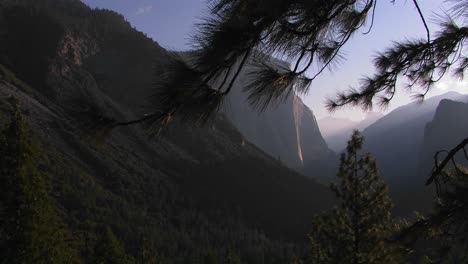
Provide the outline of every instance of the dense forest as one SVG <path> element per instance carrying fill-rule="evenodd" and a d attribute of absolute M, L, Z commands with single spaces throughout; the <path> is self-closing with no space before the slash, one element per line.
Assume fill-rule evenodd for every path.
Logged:
<path fill-rule="evenodd" d="M 95 121 L 104 118 L 132 116 L 115 102 L 131 109 L 153 81 L 153 70 L 161 71 L 169 57 L 157 44 L 132 28 L 120 14 L 106 10 L 91 10 L 79 1 L 2 1 L 0 14 L 2 39 L 7 40 L 0 45 L 2 101 L 1 109 L 2 131 L 6 132 L 15 118 L 22 116 L 21 126 L 27 131 L 22 138 L 37 149 L 28 158 L 44 182 L 44 203 L 36 206 L 47 208 L 67 235 L 63 244 L 78 256 L 77 261 L 87 263 L 113 263 L 120 262 L 157 263 L 219 263 L 239 259 L 253 263 L 287 263 L 294 254 L 301 255 L 307 251 L 307 227 L 312 215 L 331 204 L 331 195 L 326 188 L 290 170 L 249 143 L 241 149 L 242 136 L 221 116 L 208 131 L 203 127 L 189 126 L 181 122 L 159 138 L 148 143 L 148 127 L 124 129 L 114 132 L 103 140 L 95 128 Z M 36 248 L 24 259 L 39 258 L 46 264 L 54 255 L 43 255 L 42 248 Z M 39 233 L 34 244 L 39 246 L 47 237 L 47 233 Z M 2 252 L 12 246 L 11 242 L 2 235 Z M 9 170 L 14 170 L 15 163 L 5 160 Z M 17 189 L 30 182 L 14 182 Z M 19 103 L 13 103 L 5 98 L 16 97 Z M 130 94 L 127 87 L 136 87 Z M 41 35 L 44 28 L 51 29 Z M 16 140 L 7 135 L 7 140 Z M 318 200 L 322 196 L 326 201 Z"/>
<path fill-rule="evenodd" d="M 340 168 L 330 187 L 315 181 L 320 175 L 303 176 L 245 139 L 221 112 L 204 97 L 192 104 L 181 99 L 176 86 L 168 85 L 169 77 L 181 77 L 172 67 L 177 66 L 188 81 L 177 80 L 186 86 L 199 81 L 199 73 L 177 59 L 182 56 L 165 50 L 127 22 L 123 16 L 109 10 L 91 9 L 78 0 L 0 0 L 0 249 L 1 263 L 337 263 L 466 263 L 466 206 L 467 171 L 457 164 L 442 172 L 445 182 L 437 181 L 437 200 L 431 213 L 407 219 L 395 216 L 387 185 L 380 176 L 378 162 L 364 149 L 365 138 L 355 131 L 340 159 Z M 257 82 L 250 101 L 255 107 L 262 108 L 275 99 L 264 92 L 265 84 Z M 165 112 L 160 116 L 143 114 L 154 110 L 154 104 L 166 110 L 181 109 L 181 117 Z M 217 8 L 227 15 L 236 1 L 225 0 Z M 270 69 L 263 75 L 265 83 L 280 74 Z M 211 55 L 199 67 L 209 69 L 220 60 L 210 61 Z M 359 104 L 364 102 L 359 95 L 348 96 Z M 196 124 L 190 114 L 206 122 Z M 241 58 L 250 54 L 243 49 Z M 167 87 L 176 87 L 169 95 Z M 200 102 L 208 103 L 200 109 Z"/>

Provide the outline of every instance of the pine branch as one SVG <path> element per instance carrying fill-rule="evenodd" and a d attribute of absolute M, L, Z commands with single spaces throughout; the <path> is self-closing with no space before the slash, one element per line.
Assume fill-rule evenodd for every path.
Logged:
<path fill-rule="evenodd" d="M 250 54 L 250 49 L 246 51 L 242 60 L 239 66 L 237 71 L 231 81 L 228 87 L 223 93 L 224 95 L 228 94 L 231 90 L 235 82 L 243 68 Z"/>
<path fill-rule="evenodd" d="M 421 100 L 432 89 L 433 85 L 449 72 L 450 68 L 454 65 L 455 69 L 452 75 L 459 76 L 463 76 L 463 73 L 468 65 L 468 60 L 465 60 L 463 56 L 465 50 L 463 44 L 468 38 L 468 27 L 459 27 L 451 22 L 448 22 L 442 25 L 443 29 L 438 34 L 437 38 L 429 42 L 423 41 L 410 41 L 402 43 L 395 43 L 392 48 L 386 50 L 385 52 L 378 54 L 374 60 L 374 65 L 378 72 L 373 76 L 364 78 L 358 90 L 352 89 L 347 92 L 338 94 L 335 99 L 329 99 L 326 103 L 328 109 L 332 111 L 340 107 L 351 104 L 356 106 L 360 105 L 365 110 L 372 108 L 373 100 L 377 95 L 380 100 L 380 107 L 386 107 L 393 97 L 396 90 L 397 81 L 401 78 L 407 79 L 407 87 L 410 91 L 414 86 L 418 86 L 422 91 L 414 97 Z"/>
<path fill-rule="evenodd" d="M 433 183 L 435 179 L 439 176 L 448 164 L 449 162 L 453 160 L 456 154 L 463 150 L 466 155 L 466 152 L 464 148 L 468 145 L 468 137 L 463 140 L 455 147 L 449 151 L 447 155 L 439 165 L 437 161 L 438 161 L 437 157 L 442 151 L 438 151 L 434 156 L 436 161 L 434 167 L 433 171 L 431 174 L 430 178 L 427 180 L 426 185 L 429 185 Z"/>
<path fill-rule="evenodd" d="M 429 43 L 431 42 L 430 31 L 428 25 L 420 7 L 417 1 L 418 0 L 413 0 L 413 2 L 417 10 L 421 20 L 422 21 L 426 31 L 427 37 L 427 42 Z"/>
<path fill-rule="evenodd" d="M 113 128 L 123 126 L 129 126 L 131 125 L 143 123 L 149 120 L 159 118 L 163 115 L 166 114 L 161 111 L 158 110 L 157 112 L 149 113 L 144 115 L 140 118 L 128 121 L 117 122 L 112 125 Z"/>

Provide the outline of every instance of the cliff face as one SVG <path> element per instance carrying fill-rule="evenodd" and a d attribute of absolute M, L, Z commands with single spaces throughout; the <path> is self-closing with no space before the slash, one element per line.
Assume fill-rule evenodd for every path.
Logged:
<path fill-rule="evenodd" d="M 423 142 L 421 152 L 419 174 L 422 177 L 428 177 L 434 164 L 433 155 L 438 151 L 451 149 L 461 142 L 462 140 L 468 136 L 468 103 L 459 102 L 450 100 L 442 100 L 437 108 L 436 112 L 432 121 L 425 126 Z M 461 154 L 455 159 L 463 165 L 468 165 L 462 154 Z M 444 158 L 442 154 L 440 158 Z"/>
<path fill-rule="evenodd" d="M 386 180 L 391 184 L 402 189 L 425 183 L 417 175 L 419 158 L 424 136 L 424 129 L 427 123 L 432 120 L 439 104 L 443 99 L 447 99 L 465 101 L 467 96 L 452 92 L 441 95 L 426 99 L 422 104 L 412 103 L 405 106 L 399 107 L 364 130 L 363 134 L 366 139 L 365 145 L 368 150 L 375 155 L 379 162 L 382 173 Z M 394 165 L 398 162 L 398 166 Z"/>
<path fill-rule="evenodd" d="M 378 161 L 381 173 L 387 183 L 388 183 L 396 201 L 397 209 L 407 214 L 410 213 L 416 209 L 421 210 L 430 208 L 432 204 L 432 197 L 433 193 L 431 188 L 427 188 L 424 184 L 427 179 L 427 175 L 420 174 L 420 161 L 422 152 L 430 151 L 426 155 L 432 155 L 435 153 L 423 147 L 428 143 L 424 141 L 425 128 L 426 124 L 434 118 L 437 108 L 443 99 L 448 99 L 458 101 L 464 101 L 468 100 L 467 96 L 454 92 L 450 92 L 445 94 L 426 99 L 422 104 L 416 103 L 412 103 L 398 108 L 380 119 L 363 131 L 365 139 L 365 149 L 374 155 Z"/>
<path fill-rule="evenodd" d="M 141 116 L 150 108 L 148 98 L 155 94 L 151 83 L 158 80 L 153 70 L 164 71 L 164 63 L 168 58 L 165 51 L 159 45 L 135 30 L 119 15 L 110 11 L 89 9 L 79 1 L 67 0 L 13 1 L 0 0 L 0 15 L 6 22 L 0 25 L 0 33 L 6 36 L 0 44 L 0 120 L 6 121 L 11 113 L 7 98 L 13 96 L 19 99 L 22 111 L 43 152 L 43 167 L 53 180 L 53 196 L 61 209 L 72 234 L 84 231 L 93 232 L 93 227 L 106 224 L 111 226 L 132 254 L 138 255 L 138 241 L 142 232 L 156 239 L 158 251 L 178 264 L 187 259 L 201 259 L 209 248 L 222 255 L 226 240 L 245 246 L 240 250 L 242 255 L 263 256 L 263 252 L 271 252 L 272 259 L 264 261 L 269 263 L 289 261 L 287 246 L 280 241 L 302 240 L 308 231 L 308 224 L 314 213 L 330 206 L 331 196 L 327 189 L 289 169 L 246 139 L 224 115 L 220 114 L 209 127 L 202 127 L 177 120 L 159 139 L 150 138 L 151 128 L 140 126 L 119 128 L 106 135 L 100 140 L 90 133 L 88 124 L 96 117 L 105 116 L 120 120 L 126 120 Z M 313 119 L 310 113 L 294 114 L 294 103 L 292 97 L 284 116 L 292 121 L 285 137 L 295 147 L 291 151 L 298 158 L 297 140 L 316 130 L 305 125 Z M 34 30 L 45 31 L 49 28 L 56 28 L 52 37 L 35 34 Z M 314 152 L 305 147 L 306 141 L 302 138 L 303 156 L 307 157 Z M 302 125 L 300 134 L 296 134 L 296 118 Z M 279 117 L 273 117 L 267 122 L 276 122 Z M 19 21 L 23 21 L 19 29 L 15 24 Z M 269 130 L 274 132 L 278 125 Z"/>
<path fill-rule="evenodd" d="M 69 5 L 76 13 L 66 10 L 52 18 L 39 11 L 29 12 L 17 6 L 28 6 L 28 1 L 16 1 L 2 0 L 7 4 L 5 29 L 0 28 L 0 32 L 6 32 L 5 54 L 11 54 L 0 62 L 12 70 L 24 81 L 39 84 L 43 93 L 69 111 L 80 112 L 88 111 L 123 119 L 135 117 L 143 114 L 150 108 L 148 98 L 156 92 L 152 88 L 158 73 L 163 75 L 164 63 L 168 59 L 164 49 L 132 28 L 119 14 L 105 10 L 91 10 L 83 7 L 80 2 L 59 0 L 55 2 L 59 7 Z M 327 160 L 331 154 L 319 130 L 313 112 L 296 96 L 292 96 L 276 108 L 271 108 L 261 114 L 251 109 L 246 99 L 247 95 L 240 90 L 249 83 L 249 67 L 242 73 L 225 104 L 224 113 L 245 138 L 273 157 L 289 167 L 304 173 L 304 167 L 309 167 L 312 162 Z M 48 34 L 44 36 L 36 35 L 47 24 Z M 28 63 L 38 61 L 32 65 L 38 70 L 28 72 Z M 15 20 L 25 16 L 30 17 L 21 23 Z M 133 113 L 123 110 L 122 106 L 133 108 Z M 31 39 L 43 40 L 35 43 L 28 40 L 28 34 Z M 86 21 L 82 23 L 75 17 L 84 17 Z M 285 63 L 272 58 L 276 64 Z M 56 22 L 60 18 L 66 25 Z M 307 176 L 321 178 L 317 174 Z M 18 5 L 8 5 L 14 2 Z M 72 74 L 76 78 L 69 78 Z"/>
<path fill-rule="evenodd" d="M 328 159 L 332 154 L 321 134 L 317 124 L 316 119 L 312 112 L 302 101 L 297 95 L 291 95 L 281 104 L 268 108 L 263 112 L 258 112 L 250 107 L 247 98 L 247 94 L 242 92 L 242 88 L 249 84 L 251 80 L 248 72 L 251 70 L 248 66 L 241 74 L 239 79 L 234 88 L 227 98 L 223 111 L 227 117 L 243 135 L 245 139 L 256 145 L 274 158 L 277 159 L 289 167 L 304 173 L 309 177 L 313 177 L 322 178 L 318 174 L 313 175 L 306 173 L 305 168 L 314 162 Z M 273 64 L 286 63 L 273 59 Z"/>

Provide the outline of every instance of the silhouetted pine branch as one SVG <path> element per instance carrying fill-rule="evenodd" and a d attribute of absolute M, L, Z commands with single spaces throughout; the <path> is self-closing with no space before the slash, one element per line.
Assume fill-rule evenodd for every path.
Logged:
<path fill-rule="evenodd" d="M 270 104 L 279 102 L 294 90 L 300 93 L 307 93 L 312 80 L 327 68 L 331 67 L 342 57 L 340 51 L 343 46 L 358 29 L 364 26 L 365 22 L 375 3 L 375 0 L 343 1 L 259 0 L 220 0 L 211 2 L 208 16 L 197 25 L 195 34 L 192 40 L 194 49 L 190 62 L 178 60 L 161 86 L 163 99 L 163 109 L 177 109 L 177 114 L 193 114 L 196 120 L 207 120 L 219 107 L 225 94 L 230 92 L 239 74 L 247 64 L 248 56 L 254 56 L 258 52 L 268 55 L 276 55 L 294 61 L 292 69 L 283 69 L 278 73 L 273 66 L 255 65 L 255 70 L 251 73 L 252 81 L 245 90 L 249 95 L 249 100 L 256 109 L 263 110 Z M 312 78 L 307 77 L 306 73 L 310 72 L 317 69 Z M 191 110 L 185 112 L 179 109 Z"/>
<path fill-rule="evenodd" d="M 465 47 L 468 37 L 468 27 L 464 26 L 460 26 L 453 20 L 448 19 L 440 23 L 441 29 L 433 40 L 417 40 L 402 42 L 395 42 L 392 47 L 381 53 L 378 53 L 374 60 L 374 64 L 377 71 L 375 75 L 363 78 L 358 89 L 352 89 L 346 92 L 339 94 L 333 99 L 329 99 L 326 104 L 329 110 L 333 110 L 349 104 L 359 106 L 365 110 L 371 110 L 375 102 L 381 107 L 386 107 L 393 98 L 397 89 L 397 82 L 401 79 L 405 80 L 406 84 L 406 88 L 410 91 L 418 91 L 413 97 L 416 99 L 423 100 L 425 96 L 433 87 L 436 83 L 448 73 L 457 78 L 463 79 L 465 71 L 468 65 L 468 59 Z"/>
<path fill-rule="evenodd" d="M 442 174 L 443 171 L 447 166 L 450 162 L 452 162 L 454 166 L 454 168 L 458 168 L 458 167 L 454 159 L 457 154 L 462 151 L 463 151 L 465 157 L 468 161 L 468 154 L 465 148 L 468 144 L 468 138 L 463 139 L 459 144 L 449 151 L 445 150 L 439 151 L 435 153 L 434 158 L 434 167 L 430 178 L 427 180 L 426 185 L 428 185 L 432 184 L 437 177 Z M 439 155 L 442 153 L 447 153 L 447 154 L 444 159 L 440 162 L 439 161 Z"/>

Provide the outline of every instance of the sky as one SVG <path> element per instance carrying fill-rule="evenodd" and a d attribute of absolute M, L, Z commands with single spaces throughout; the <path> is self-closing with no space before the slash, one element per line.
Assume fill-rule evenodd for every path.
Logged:
<path fill-rule="evenodd" d="M 374 54 L 391 45 L 393 41 L 400 41 L 416 38 L 424 38 L 426 33 L 423 25 L 411 0 L 396 0 L 393 5 L 390 0 L 380 0 L 377 5 L 375 19 L 371 33 L 366 35 L 358 33 L 343 49 L 346 59 L 332 71 L 327 71 L 314 81 L 308 94 L 303 97 L 303 101 L 312 109 L 318 120 L 331 115 L 335 117 L 346 118 L 358 121 L 364 118 L 366 114 L 359 109 L 351 107 L 341 109 L 331 114 L 325 109 L 324 104 L 326 98 L 332 97 L 339 91 L 345 90 L 352 86 L 357 86 L 362 77 L 373 73 L 372 59 Z M 81 0 L 92 7 L 110 9 L 121 13 L 138 30 L 143 32 L 157 42 L 164 48 L 178 50 L 185 50 L 190 49 L 190 37 L 194 31 L 194 25 L 206 14 L 207 0 Z M 428 20 L 432 35 L 437 31 L 437 26 L 435 13 L 442 13 L 448 9 L 443 0 L 419 0 L 420 6 Z M 427 96 L 434 96 L 450 91 L 456 91 L 462 93 L 468 93 L 468 81 L 457 81 L 450 78 L 443 78 Z M 398 88 L 396 96 L 387 109 L 374 109 L 374 111 L 389 112 L 397 107 L 412 102 L 411 95 Z M 308 74 L 313 76 L 313 71 Z"/>

